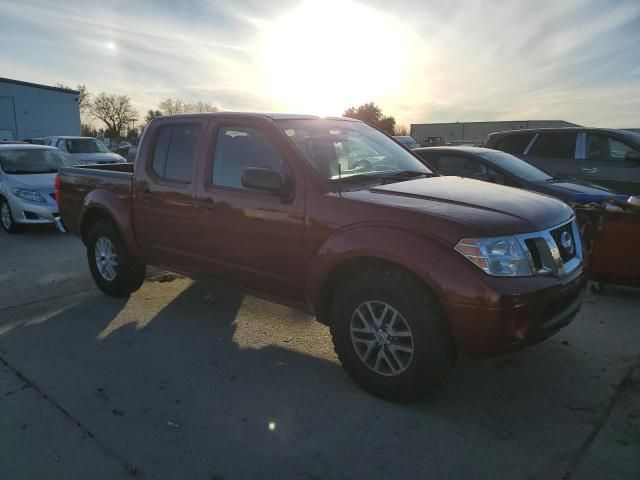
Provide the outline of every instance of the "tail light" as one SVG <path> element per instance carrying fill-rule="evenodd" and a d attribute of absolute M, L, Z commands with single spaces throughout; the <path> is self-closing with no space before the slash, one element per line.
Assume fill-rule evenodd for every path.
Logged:
<path fill-rule="evenodd" d="M 57 205 L 60 210 L 61 204 L 61 200 L 62 200 L 61 196 L 60 187 L 60 180 L 59 175 L 55 175 L 54 186 L 54 193 Z"/>

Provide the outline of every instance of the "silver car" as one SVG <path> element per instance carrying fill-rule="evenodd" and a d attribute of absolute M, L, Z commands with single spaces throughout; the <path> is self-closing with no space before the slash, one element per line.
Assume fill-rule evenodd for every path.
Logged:
<path fill-rule="evenodd" d="M 22 226 L 26 224 L 46 224 L 53 223 L 59 212 L 54 193 L 54 180 L 59 168 L 69 166 L 78 166 L 84 163 L 70 155 L 53 147 L 27 144 L 6 144 L 0 146 L 0 223 L 5 231 L 9 233 L 16 233 L 20 231 Z"/>
<path fill-rule="evenodd" d="M 74 156 L 83 162 L 93 164 L 102 164 L 123 163 L 127 161 L 119 154 L 110 151 L 102 141 L 96 138 L 88 137 L 61 136 L 59 137 L 47 137 L 47 144 L 55 147 Z"/>

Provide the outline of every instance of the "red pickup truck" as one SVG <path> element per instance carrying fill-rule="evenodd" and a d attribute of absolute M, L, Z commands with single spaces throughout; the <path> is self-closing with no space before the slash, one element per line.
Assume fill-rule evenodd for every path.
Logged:
<path fill-rule="evenodd" d="M 64 228 L 81 237 L 87 249 L 89 267 L 97 284 L 107 295 L 127 295 L 142 286 L 147 263 L 213 280 L 313 312 L 321 323 L 329 325 L 338 357 L 352 378 L 368 391 L 388 399 L 406 400 L 422 396 L 438 384 L 455 362 L 456 354 L 485 355 L 505 352 L 541 341 L 569 323 L 581 307 L 585 282 L 580 238 L 572 210 L 561 201 L 534 193 L 470 179 L 438 176 L 417 156 L 380 131 L 353 119 L 294 115 L 222 113 L 159 117 L 149 124 L 140 143 L 135 164 L 61 169 L 55 186 Z"/>

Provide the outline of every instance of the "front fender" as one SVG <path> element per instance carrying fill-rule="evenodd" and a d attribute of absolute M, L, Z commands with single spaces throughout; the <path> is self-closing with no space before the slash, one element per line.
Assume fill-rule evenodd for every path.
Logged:
<path fill-rule="evenodd" d="M 306 294 L 311 305 L 317 306 L 321 298 L 323 286 L 334 269 L 345 262 L 361 258 L 372 258 L 396 264 L 412 272 L 421 279 L 440 297 L 442 293 L 440 286 L 431 273 L 441 257 L 450 254 L 451 248 L 438 239 L 396 226 L 365 225 L 352 227 L 336 232 L 323 243 L 317 250 L 310 261 L 306 285 Z"/>
<path fill-rule="evenodd" d="M 85 221 L 89 220 L 97 212 L 106 215 L 114 224 L 122 236 L 123 239 L 129 253 L 140 260 L 141 254 L 138 248 L 133 228 L 131 206 L 131 200 L 130 191 L 125 192 L 128 194 L 118 194 L 106 189 L 94 189 L 87 194 L 83 199 L 80 219 L 80 225 L 81 231 L 85 231 Z"/>

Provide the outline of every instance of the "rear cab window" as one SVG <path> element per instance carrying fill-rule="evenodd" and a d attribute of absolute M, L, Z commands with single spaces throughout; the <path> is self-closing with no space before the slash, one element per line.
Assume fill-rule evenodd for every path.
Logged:
<path fill-rule="evenodd" d="M 576 152 L 576 144 L 577 132 L 555 132 L 553 133 L 540 133 L 538 137 L 528 153 L 529 156 L 564 159 L 571 159 L 575 158 Z"/>
<path fill-rule="evenodd" d="M 156 140 L 151 167 L 156 176 L 163 180 L 178 183 L 189 183 L 192 181 L 193 169 L 200 132 L 200 125 L 163 125 L 159 130 Z"/>
<path fill-rule="evenodd" d="M 621 162 L 625 160 L 625 155 L 630 152 L 633 153 L 640 153 L 639 149 L 636 149 L 622 140 L 611 136 L 600 133 L 587 133 L 586 154 L 587 160 L 596 161 L 606 161 Z"/>

